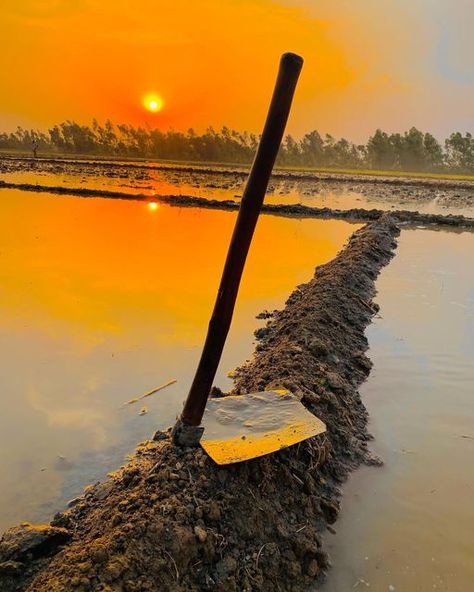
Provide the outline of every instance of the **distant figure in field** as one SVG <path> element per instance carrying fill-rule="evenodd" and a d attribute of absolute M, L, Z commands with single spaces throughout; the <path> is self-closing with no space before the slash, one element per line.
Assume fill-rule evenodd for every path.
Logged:
<path fill-rule="evenodd" d="M 38 146 L 38 142 L 35 138 L 32 142 L 33 157 L 36 158 L 37 158 L 37 153 L 39 145 Z"/>

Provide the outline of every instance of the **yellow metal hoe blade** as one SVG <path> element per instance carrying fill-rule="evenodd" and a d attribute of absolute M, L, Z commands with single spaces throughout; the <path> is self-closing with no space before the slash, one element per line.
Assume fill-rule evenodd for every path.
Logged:
<path fill-rule="evenodd" d="M 251 459 L 274 452 L 326 431 L 326 425 L 306 409 L 294 395 L 285 390 L 275 390 L 242 395 L 208 399 L 203 419 L 204 433 L 201 439 L 201 446 L 217 464 L 224 465 Z"/>

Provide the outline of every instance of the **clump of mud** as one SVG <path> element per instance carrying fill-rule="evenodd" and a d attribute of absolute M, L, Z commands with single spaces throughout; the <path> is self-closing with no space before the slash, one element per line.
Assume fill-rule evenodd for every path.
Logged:
<path fill-rule="evenodd" d="M 372 368 L 365 354 L 368 344 L 363 332 L 378 308 L 372 301 L 375 291 L 374 282 L 381 268 L 391 259 L 399 230 L 387 216 L 358 230 L 335 260 L 317 269 L 314 279 L 294 290 L 283 311 L 274 313 L 260 339 L 254 358 L 237 371 L 235 393 L 248 392 L 284 386 L 300 396 L 305 406 L 327 423 L 327 433 L 269 456 L 220 468 L 199 449 L 180 449 L 173 446 L 167 433 L 158 433 L 155 440 L 140 445 L 129 463 L 105 482 L 91 487 L 64 512 L 57 515 L 40 539 L 24 532 L 25 526 L 7 532 L 0 543 L 0 588 L 2 592 L 103 591 L 137 592 L 194 591 L 303 591 L 323 577 L 330 560 L 322 546 L 321 533 L 338 518 L 340 486 L 349 472 L 363 462 L 378 462 L 368 450 L 367 414 L 357 390 Z"/>

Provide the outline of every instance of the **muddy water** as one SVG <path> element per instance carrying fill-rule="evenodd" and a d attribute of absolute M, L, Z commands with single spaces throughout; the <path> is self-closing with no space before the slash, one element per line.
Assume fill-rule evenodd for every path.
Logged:
<path fill-rule="evenodd" d="M 165 195 L 175 195 L 182 194 L 216 200 L 239 200 L 242 194 L 245 178 L 237 175 L 209 174 L 170 169 L 165 166 L 144 166 L 140 168 L 113 166 L 103 167 L 93 163 L 60 163 L 8 161 L 3 163 L 1 179 L 8 182 L 33 184 L 48 186 L 120 191 L 126 194 Z M 472 188 L 445 189 L 434 186 L 426 187 L 391 185 L 353 181 L 345 182 L 332 182 L 328 180 L 304 180 L 276 177 L 271 180 L 266 203 L 299 204 L 345 210 L 353 208 L 380 209 L 385 210 L 402 209 L 442 214 L 453 213 L 474 216 L 474 193 Z"/>
<path fill-rule="evenodd" d="M 386 460 L 384 468 L 364 468 L 356 472 L 344 488 L 342 516 L 336 524 L 337 536 L 326 535 L 334 565 L 323 592 L 344 592 L 354 590 L 425 592 L 431 591 L 468 592 L 474 589 L 474 270 L 474 235 L 427 231 L 403 231 L 397 255 L 391 264 L 384 269 L 377 285 L 382 318 L 377 319 L 368 332 L 373 370 L 361 393 L 371 415 L 371 430 L 375 437 L 374 449 Z"/>
<path fill-rule="evenodd" d="M 21 520 L 44 520 L 89 484 L 119 466 L 138 442 L 173 422 L 191 381 L 203 339 L 236 213 L 162 206 L 152 209 L 145 203 L 106 199 L 84 199 L 2 190 L 0 208 L 0 530 Z M 226 373 L 247 358 L 253 350 L 253 330 L 259 325 L 254 316 L 263 309 L 279 308 L 296 285 L 311 277 L 315 266 L 333 258 L 357 226 L 341 222 L 301 221 L 264 215 L 260 220 L 244 277 L 235 318 L 216 383 L 224 387 L 231 385 Z M 123 406 L 126 402 L 174 378 L 178 382 L 137 403 Z"/>

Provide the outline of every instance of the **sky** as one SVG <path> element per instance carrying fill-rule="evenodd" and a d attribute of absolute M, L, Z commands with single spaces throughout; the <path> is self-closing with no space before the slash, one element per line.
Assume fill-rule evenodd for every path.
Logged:
<path fill-rule="evenodd" d="M 210 124 L 217 129 L 224 125 L 241 130 L 260 132 L 271 94 L 280 54 L 289 50 L 300 54 L 306 59 L 287 131 L 298 137 L 313 129 L 362 142 L 378 127 L 388 131 L 403 131 L 414 125 L 441 138 L 456 130 L 474 132 L 474 37 L 471 30 L 474 19 L 473 0 L 229 0 L 133 0 L 2 0 L 0 27 L 2 50 L 0 57 L 0 130 L 13 130 L 18 125 L 43 129 L 67 119 L 89 124 L 93 118 L 168 129 L 204 131 Z M 155 113 L 146 109 L 143 100 L 152 93 L 164 103 Z"/>

